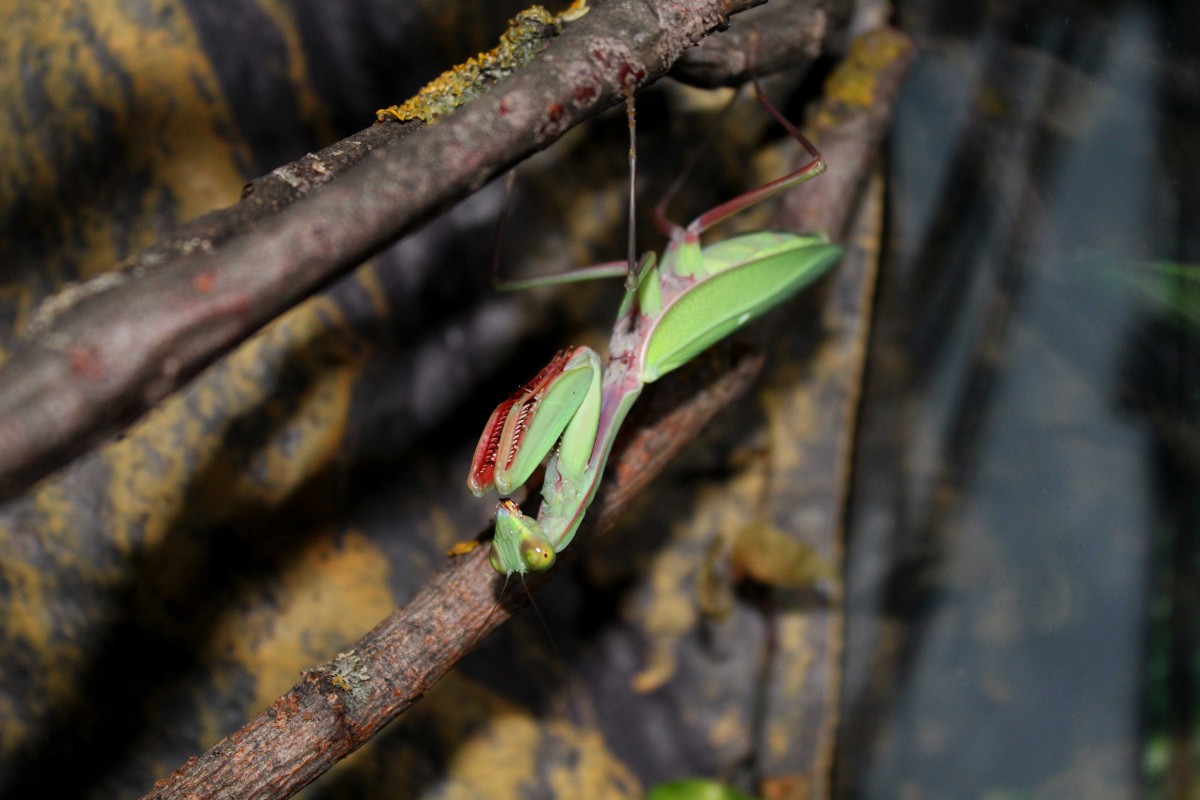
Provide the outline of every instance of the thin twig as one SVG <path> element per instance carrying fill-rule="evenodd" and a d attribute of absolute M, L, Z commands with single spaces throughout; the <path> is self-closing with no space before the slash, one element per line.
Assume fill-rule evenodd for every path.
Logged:
<path fill-rule="evenodd" d="M 683 82 L 702 87 L 741 86 L 750 80 L 752 74 L 763 76 L 814 60 L 830 49 L 830 35 L 845 30 L 853 6 L 836 0 L 818 0 L 814 2 L 772 3 L 749 12 L 732 21 L 730 30 L 718 37 L 710 37 L 685 53 L 671 70 L 671 76 Z M 753 63 L 750 57 L 752 36 L 755 40 Z"/>

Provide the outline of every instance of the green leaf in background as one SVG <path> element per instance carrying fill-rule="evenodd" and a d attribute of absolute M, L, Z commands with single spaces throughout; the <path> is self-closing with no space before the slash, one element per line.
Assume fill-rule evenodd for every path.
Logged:
<path fill-rule="evenodd" d="M 698 778 L 690 778 L 671 781 L 660 784 L 653 789 L 648 796 L 648 800 L 756 800 L 756 798 L 741 792 L 727 785 L 714 780 Z"/>
<path fill-rule="evenodd" d="M 1152 304 L 1166 311 L 1186 324 L 1200 327 L 1200 265 L 1163 261 L 1133 262 L 1110 265 L 1109 269 L 1121 283 L 1133 289 Z"/>

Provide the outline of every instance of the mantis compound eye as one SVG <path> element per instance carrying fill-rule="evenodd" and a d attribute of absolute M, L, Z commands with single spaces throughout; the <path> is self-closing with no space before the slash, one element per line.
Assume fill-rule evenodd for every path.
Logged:
<path fill-rule="evenodd" d="M 531 536 L 524 537 L 520 544 L 520 552 L 522 560 L 531 572 L 541 572 L 549 569 L 553 564 L 556 558 L 556 554 L 548 539 L 544 536 Z"/>

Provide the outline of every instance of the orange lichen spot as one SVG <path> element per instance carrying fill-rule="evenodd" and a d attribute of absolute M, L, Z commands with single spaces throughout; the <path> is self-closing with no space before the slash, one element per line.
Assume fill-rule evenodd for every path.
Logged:
<path fill-rule="evenodd" d="M 473 56 L 465 62 L 443 73 L 424 87 L 413 97 L 398 106 L 390 106 L 376 112 L 378 121 L 393 119 L 402 122 L 418 120 L 428 123 L 443 117 L 472 99 L 479 96 L 539 54 L 549 40 L 561 33 L 564 25 L 584 15 L 588 11 L 587 0 L 575 0 L 568 9 L 557 15 L 552 15 L 543 6 L 535 5 L 521 12 L 510 21 L 497 46 L 490 51 Z"/>
<path fill-rule="evenodd" d="M 330 684 L 350 694 L 353 700 L 363 701 L 370 695 L 366 683 L 371 680 L 369 673 L 358 654 L 353 649 L 347 652 L 338 654 L 331 666 Z"/>
<path fill-rule="evenodd" d="M 585 15 L 589 11 L 588 0 L 574 0 L 568 8 L 556 17 L 556 20 L 561 23 L 570 22 L 574 21 Z"/>
<path fill-rule="evenodd" d="M 445 552 L 448 557 L 454 557 L 468 554 L 476 549 L 480 543 L 474 540 L 462 541 L 456 543 Z"/>

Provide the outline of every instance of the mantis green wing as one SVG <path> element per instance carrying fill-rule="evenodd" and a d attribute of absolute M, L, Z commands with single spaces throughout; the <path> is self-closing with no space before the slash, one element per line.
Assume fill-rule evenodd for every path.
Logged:
<path fill-rule="evenodd" d="M 651 382 L 684 364 L 741 326 L 788 299 L 822 275 L 841 257 L 842 247 L 827 244 L 823 237 L 761 232 L 737 237 L 709 247 L 703 251 L 704 265 L 711 273 L 664 308 L 646 341 L 642 379 Z"/>

